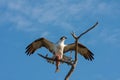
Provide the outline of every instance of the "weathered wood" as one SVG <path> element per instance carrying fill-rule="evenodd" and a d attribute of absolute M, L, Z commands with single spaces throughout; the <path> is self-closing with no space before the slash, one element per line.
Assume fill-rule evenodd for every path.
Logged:
<path fill-rule="evenodd" d="M 42 54 L 38 54 L 39 56 L 47 60 L 56 61 L 56 60 L 47 56 L 43 56 Z M 65 63 L 69 65 L 73 65 L 73 62 L 62 60 L 57 60 L 63 63 Z"/>
<path fill-rule="evenodd" d="M 73 72 L 77 64 L 78 60 L 78 42 L 79 38 L 80 38 L 85 34 L 94 28 L 95 28 L 98 23 L 97 21 L 95 24 L 96 25 L 94 25 L 82 33 L 78 36 L 76 36 L 76 35 L 73 31 L 71 34 L 75 40 L 76 49 L 75 50 L 75 60 L 73 64 L 72 66 L 71 64 L 71 68 L 65 78 L 65 80 L 69 80 L 69 78 Z"/>

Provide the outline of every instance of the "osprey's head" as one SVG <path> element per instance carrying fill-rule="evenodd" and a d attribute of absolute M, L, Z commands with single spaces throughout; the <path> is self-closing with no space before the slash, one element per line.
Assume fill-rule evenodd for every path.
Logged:
<path fill-rule="evenodd" d="M 62 36 L 60 39 L 60 40 L 64 40 L 68 38 L 66 36 Z"/>

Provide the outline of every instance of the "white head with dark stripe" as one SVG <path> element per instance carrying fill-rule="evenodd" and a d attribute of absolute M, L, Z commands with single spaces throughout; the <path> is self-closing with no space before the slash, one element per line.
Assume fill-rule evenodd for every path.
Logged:
<path fill-rule="evenodd" d="M 59 39 L 62 41 L 68 38 L 65 36 L 63 36 Z"/>
<path fill-rule="evenodd" d="M 62 36 L 57 43 L 63 44 L 62 43 L 64 44 L 64 41 L 68 38 L 66 36 Z"/>

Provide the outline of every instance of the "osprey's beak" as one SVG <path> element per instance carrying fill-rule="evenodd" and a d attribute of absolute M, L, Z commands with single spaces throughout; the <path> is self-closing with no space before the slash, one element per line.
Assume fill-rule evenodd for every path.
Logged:
<path fill-rule="evenodd" d="M 64 38 L 67 39 L 67 37 Z"/>

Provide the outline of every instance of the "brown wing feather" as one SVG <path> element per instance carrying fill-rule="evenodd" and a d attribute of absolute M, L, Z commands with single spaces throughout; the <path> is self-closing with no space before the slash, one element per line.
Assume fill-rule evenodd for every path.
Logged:
<path fill-rule="evenodd" d="M 93 61 L 92 60 L 95 58 L 93 56 L 95 55 L 87 48 L 83 45 L 79 43 L 78 44 L 78 53 L 79 53 L 83 56 L 84 56 L 85 59 Z M 70 44 L 66 46 L 65 45 L 64 52 L 64 53 L 70 51 L 75 50 L 75 43 L 71 43 L 73 44 Z"/>
<path fill-rule="evenodd" d="M 44 38 L 40 38 L 34 41 L 26 47 L 26 52 L 24 52 L 28 55 L 30 55 L 34 53 L 38 48 L 44 47 L 47 48 L 51 53 L 53 50 L 53 48 L 54 44 L 46 39 Z"/>

